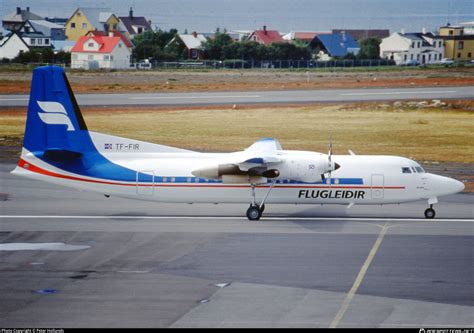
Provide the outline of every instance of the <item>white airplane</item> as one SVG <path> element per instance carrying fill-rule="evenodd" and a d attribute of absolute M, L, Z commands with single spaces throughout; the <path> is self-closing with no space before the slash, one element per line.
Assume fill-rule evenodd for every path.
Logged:
<path fill-rule="evenodd" d="M 331 148 L 328 154 L 304 151 L 283 150 L 278 141 L 270 138 L 259 140 L 243 151 L 231 153 L 203 153 L 92 132 L 88 130 L 62 67 L 47 66 L 34 69 L 23 146 L 20 160 L 13 173 L 18 175 L 79 189 L 101 193 L 108 197 L 113 196 L 161 202 L 184 203 L 250 203 L 246 214 L 249 220 L 259 220 L 267 203 L 276 204 L 309 204 L 376 205 L 402 203 L 426 199 L 429 206 L 425 211 L 425 218 L 435 218 L 433 204 L 437 204 L 437 197 L 462 192 L 465 186 L 457 180 L 428 173 L 415 161 L 403 157 L 386 156 L 332 155 Z"/>

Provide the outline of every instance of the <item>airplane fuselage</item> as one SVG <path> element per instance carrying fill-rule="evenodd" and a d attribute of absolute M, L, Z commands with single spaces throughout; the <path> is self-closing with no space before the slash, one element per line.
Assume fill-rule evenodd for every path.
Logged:
<path fill-rule="evenodd" d="M 113 175 L 108 179 L 80 176 L 59 169 L 55 170 L 32 154 L 25 154 L 16 172 L 26 176 L 66 186 L 114 196 L 151 201 L 179 203 L 248 203 L 251 195 L 251 184 L 229 184 L 222 181 L 195 177 L 191 172 L 197 168 L 218 163 L 229 158 L 229 154 L 209 153 L 138 153 L 132 154 L 113 152 L 101 154 L 113 163 L 136 171 L 135 178 L 115 180 Z M 273 188 L 266 203 L 296 204 L 388 204 L 430 199 L 446 193 L 453 189 L 440 186 L 445 177 L 425 173 L 416 162 L 402 157 L 388 156 L 340 155 L 333 155 L 333 160 L 343 166 L 321 182 L 312 183 L 300 182 L 277 177 Z M 319 153 L 283 150 L 279 155 L 290 163 L 292 159 L 302 155 L 311 156 Z M 255 185 L 256 197 L 260 201 L 272 185 L 269 182 Z M 143 175 L 149 175 L 148 179 L 141 179 Z M 101 168 L 100 164 L 92 168 Z"/>

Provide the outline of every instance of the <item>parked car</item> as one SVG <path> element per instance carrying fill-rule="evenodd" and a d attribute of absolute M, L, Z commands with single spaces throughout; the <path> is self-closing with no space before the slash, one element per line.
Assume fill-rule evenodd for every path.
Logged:
<path fill-rule="evenodd" d="M 447 66 L 451 65 L 455 64 L 454 63 L 453 59 L 449 58 L 444 58 L 439 61 L 439 64 Z"/>
<path fill-rule="evenodd" d="M 139 69 L 143 69 L 148 70 L 152 69 L 152 65 L 146 58 L 146 60 L 138 62 L 137 64 L 136 62 L 136 68 Z"/>
<path fill-rule="evenodd" d="M 416 66 L 420 65 L 419 61 L 414 59 L 410 59 L 405 61 L 400 65 L 403 66 Z"/>

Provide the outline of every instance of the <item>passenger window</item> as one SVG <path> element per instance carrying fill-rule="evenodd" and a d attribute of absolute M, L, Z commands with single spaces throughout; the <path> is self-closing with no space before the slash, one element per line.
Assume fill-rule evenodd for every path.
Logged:
<path fill-rule="evenodd" d="M 417 173 L 424 173 L 425 172 L 423 168 L 418 166 L 414 168 L 419 172 Z"/>
<path fill-rule="evenodd" d="M 165 177 L 163 177 L 163 183 L 166 183 L 167 182 L 167 178 Z"/>
<path fill-rule="evenodd" d="M 402 167 L 402 173 L 411 173 L 411 171 L 409 167 Z"/>

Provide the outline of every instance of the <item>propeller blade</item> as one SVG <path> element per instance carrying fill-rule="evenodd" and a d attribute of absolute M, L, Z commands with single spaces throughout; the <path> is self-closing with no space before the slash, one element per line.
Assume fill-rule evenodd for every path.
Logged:
<path fill-rule="evenodd" d="M 330 186 L 331 184 L 331 179 L 333 166 L 332 163 L 332 135 L 331 133 L 329 143 L 328 160 L 328 166 L 329 170 L 328 177 L 328 182 Z"/>

